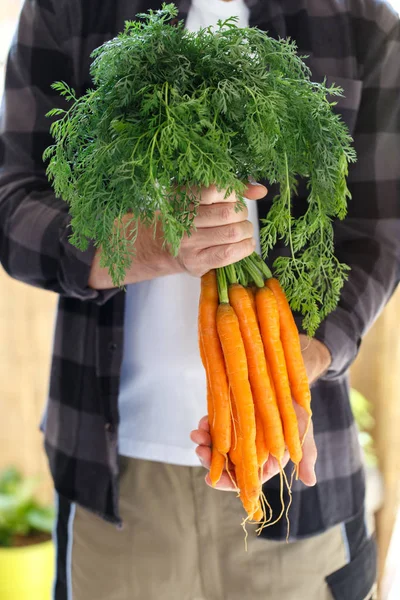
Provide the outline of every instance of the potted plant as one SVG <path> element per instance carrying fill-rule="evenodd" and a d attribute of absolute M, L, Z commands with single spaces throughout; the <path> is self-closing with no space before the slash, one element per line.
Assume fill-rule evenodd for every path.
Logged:
<path fill-rule="evenodd" d="M 34 498 L 34 492 L 38 482 L 36 478 L 24 478 L 19 471 L 13 468 L 9 468 L 0 473 L 0 600 L 43 600 L 51 597 L 51 592 L 54 569 L 55 554 L 51 535 L 54 522 L 54 508 L 41 506 Z"/>
<path fill-rule="evenodd" d="M 366 505 L 367 513 L 373 515 L 382 507 L 384 496 L 384 492 L 383 479 L 379 468 L 378 459 L 372 434 L 375 423 L 372 411 L 372 406 L 368 399 L 357 390 L 351 387 L 350 394 L 350 400 L 353 413 L 359 432 L 359 440 L 364 454 L 366 474 Z"/>

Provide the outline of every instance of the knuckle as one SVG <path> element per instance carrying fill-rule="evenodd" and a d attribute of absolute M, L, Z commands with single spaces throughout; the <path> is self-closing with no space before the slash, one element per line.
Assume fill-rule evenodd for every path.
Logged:
<path fill-rule="evenodd" d="M 222 262 L 224 263 L 227 261 L 232 261 L 235 255 L 235 247 L 232 245 L 227 245 L 222 248 L 221 248 L 217 254 L 218 259 Z"/>
<path fill-rule="evenodd" d="M 219 209 L 220 213 L 220 217 L 221 221 L 225 221 L 228 222 L 232 220 L 233 213 L 232 208 L 228 205 L 224 205 L 226 206 L 223 206 Z"/>
<path fill-rule="evenodd" d="M 237 213 L 243 217 L 243 220 L 247 220 L 249 215 L 249 213 L 247 205 L 242 209 L 242 210 Z"/>
<path fill-rule="evenodd" d="M 214 213 L 213 206 L 211 205 L 204 205 L 206 206 L 202 207 L 201 214 L 202 218 L 206 221 L 210 221 L 213 219 Z"/>
<path fill-rule="evenodd" d="M 204 251 L 193 253 L 193 255 L 187 260 L 186 269 L 191 275 L 196 277 L 200 277 L 208 271 L 213 268 L 215 268 L 215 264 L 214 266 L 209 259 L 208 253 Z"/>
<path fill-rule="evenodd" d="M 209 205 L 210 205 L 216 202 L 216 198 L 218 197 L 218 193 L 215 185 L 212 185 L 207 188 L 204 187 L 200 189 L 199 194 L 199 196 L 200 204 Z"/>
<path fill-rule="evenodd" d="M 254 231 L 254 226 L 252 222 L 248 221 L 244 222 L 246 223 L 247 230 L 249 237 L 253 235 Z"/>
<path fill-rule="evenodd" d="M 226 233 L 226 237 L 228 241 L 233 242 L 238 241 L 241 237 L 241 228 L 237 225 L 229 225 L 231 226 L 227 227 Z"/>
<path fill-rule="evenodd" d="M 242 254 L 241 258 L 244 258 L 252 254 L 254 250 L 255 246 L 255 240 L 252 238 L 244 241 L 241 245 L 241 254 Z"/>

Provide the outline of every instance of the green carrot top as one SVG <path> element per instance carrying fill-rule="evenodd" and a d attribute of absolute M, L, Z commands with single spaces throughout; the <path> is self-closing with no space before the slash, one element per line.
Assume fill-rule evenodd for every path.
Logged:
<path fill-rule="evenodd" d="M 251 178 L 279 184 L 280 194 L 275 197 L 260 234 L 264 258 L 281 238 L 290 249 L 290 255 L 276 259 L 273 268 L 287 294 L 292 308 L 303 313 L 305 329 L 312 335 L 320 322 L 337 304 L 347 270 L 335 257 L 332 220 L 345 218 L 349 194 L 346 182 L 348 163 L 356 159 L 350 136 L 340 117 L 333 112 L 329 96 L 338 96 L 342 90 L 310 81 L 310 72 L 291 41 L 273 39 L 257 28 L 238 28 L 234 19 L 219 23 L 218 30 L 207 28 L 195 33 L 186 31 L 182 22 L 175 26 L 169 23 L 178 13 L 174 4 L 164 4 L 162 9 L 138 16 L 138 21 L 126 23 L 125 31 L 93 52 L 91 71 L 94 87 L 80 98 L 64 81 L 53 85 L 71 104 L 69 110 L 55 109 L 48 115 L 61 117 L 52 123 L 51 132 L 56 142 L 46 150 L 44 158 L 49 161 L 47 171 L 56 193 L 68 203 L 72 217 L 72 243 L 84 251 L 91 239 L 102 251 L 102 265 L 108 267 L 115 285 L 120 285 L 134 254 L 135 226 L 128 231 L 123 216 L 131 213 L 132 223 L 161 221 L 166 244 L 176 255 L 183 235 L 192 231 L 199 200 L 189 189 L 214 184 L 238 195 L 238 209 L 243 205 L 244 182 Z M 306 178 L 310 186 L 306 213 L 295 220 L 292 214 L 297 178 Z"/>

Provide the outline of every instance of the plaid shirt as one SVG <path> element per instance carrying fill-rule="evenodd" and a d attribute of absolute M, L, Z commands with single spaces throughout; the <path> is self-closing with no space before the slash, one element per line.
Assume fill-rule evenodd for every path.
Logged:
<path fill-rule="evenodd" d="M 124 329 L 124 293 L 118 290 L 99 292 L 87 287 L 94 249 L 81 253 L 69 244 L 70 222 L 66 204 L 54 196 L 45 175 L 41 152 L 52 142 L 45 113 L 61 101 L 49 86 L 56 80 L 65 80 L 81 94 L 91 85 L 89 75 L 90 51 L 122 30 L 125 19 L 133 19 L 138 12 L 160 7 L 161 2 L 129 0 L 26 0 L 8 59 L 5 90 L 0 119 L 0 260 L 5 270 L 16 279 L 55 292 L 60 296 L 45 425 L 45 445 L 57 493 L 115 523 L 120 523 L 118 504 L 118 400 Z M 392 295 L 399 278 L 400 232 L 400 30 L 398 17 L 384 0 L 248 0 L 251 26 L 256 26 L 276 37 L 290 37 L 297 42 L 300 53 L 307 56 L 315 80 L 325 77 L 343 87 L 346 95 L 336 105 L 354 136 L 359 161 L 350 170 L 349 185 L 353 196 L 345 222 L 335 224 L 337 257 L 352 266 L 339 306 L 322 325 L 315 336 L 330 349 L 333 359 L 329 372 L 313 387 L 314 430 L 319 454 L 316 468 L 318 484 L 310 489 L 295 481 L 291 511 L 291 535 L 294 539 L 320 532 L 335 524 L 350 519 L 364 509 L 364 479 L 362 461 L 350 405 L 347 373 L 364 335 Z M 279 481 L 273 480 L 264 487 L 268 498 L 275 510 L 279 510 Z M 278 538 L 286 536 L 285 520 L 264 531 L 266 536 Z M 264 217 L 270 206 L 270 199 L 258 203 L 260 219 Z M 191 4 L 186 0 L 180 3 L 180 17 L 184 19 Z M 301 191 L 295 206 L 304 207 L 305 188 Z M 274 255 L 286 252 L 286 248 L 276 247 Z"/>

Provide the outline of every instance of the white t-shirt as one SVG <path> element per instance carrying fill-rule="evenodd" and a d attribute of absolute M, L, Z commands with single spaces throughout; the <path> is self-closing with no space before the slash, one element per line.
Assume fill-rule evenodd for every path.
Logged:
<path fill-rule="evenodd" d="M 125 335 L 119 404 L 120 417 L 119 452 L 126 456 L 188 466 L 198 466 L 199 462 L 189 435 L 206 413 L 206 378 L 199 354 L 197 332 L 197 319 L 200 288 L 200 280 L 187 274 L 180 274 L 155 279 L 128 286 L 126 297 Z M 186 26 L 191 32 L 210 25 L 215 26 L 218 20 L 238 16 L 240 26 L 244 27 L 249 25 L 249 11 L 243 0 L 222 1 L 193 0 Z M 256 240 L 258 238 L 258 219 L 256 202 L 249 202 L 249 218 L 254 224 Z"/>

